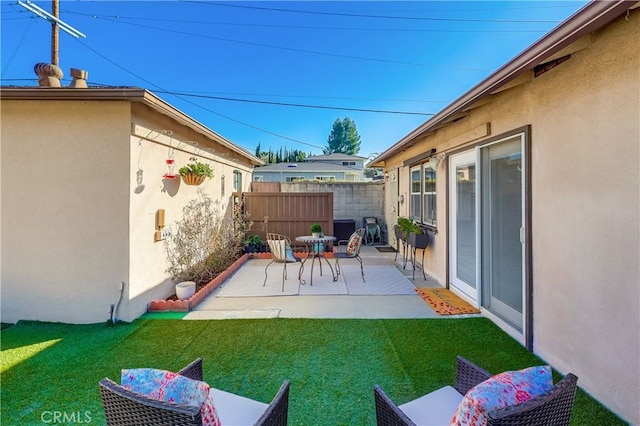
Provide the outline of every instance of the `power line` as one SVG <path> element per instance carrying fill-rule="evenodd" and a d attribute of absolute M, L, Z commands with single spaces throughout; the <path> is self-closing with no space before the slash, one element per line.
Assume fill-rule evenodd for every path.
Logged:
<path fill-rule="evenodd" d="M 470 71 L 483 72 L 488 72 L 489 70 L 476 68 L 429 64 L 404 61 L 400 61 L 385 59 L 341 54 L 328 52 L 324 52 L 306 49 L 278 46 L 261 43 L 251 42 L 231 39 L 182 31 L 156 27 L 148 25 L 137 24 L 104 18 L 99 18 L 107 21 L 116 22 L 137 27 L 191 36 L 246 45 L 298 52 L 348 59 L 352 59 L 376 62 L 397 64 L 431 68 L 438 68 Z"/>
<path fill-rule="evenodd" d="M 558 23 L 561 21 L 553 20 L 503 20 L 481 19 L 451 18 L 418 17 L 410 16 L 375 15 L 363 14 L 316 11 L 297 10 L 280 8 L 273 8 L 254 6 L 241 5 L 234 3 L 216 3 L 185 0 L 185 2 L 213 6 L 229 7 L 247 9 L 274 11 L 292 13 L 335 16 L 367 18 L 384 19 L 410 20 L 425 21 L 465 22 L 478 22 L 509 23 Z"/>
<path fill-rule="evenodd" d="M 224 92 L 192 91 L 187 91 L 186 94 L 226 95 L 256 96 L 265 97 L 273 97 L 296 98 L 324 99 L 345 100 L 370 101 L 398 102 L 411 103 L 445 103 L 450 102 L 443 100 L 408 99 L 379 98 L 367 97 L 349 97 L 333 96 L 311 95 L 274 94 L 270 93 L 257 93 L 235 92 Z"/>
<path fill-rule="evenodd" d="M 433 113 L 428 113 L 404 111 L 384 110 L 359 108 L 347 107 L 326 106 L 305 104 L 301 104 L 255 100 L 234 98 L 214 96 L 210 96 L 166 91 L 159 91 L 159 93 L 163 93 L 182 96 L 220 100 L 251 103 L 296 107 L 321 109 L 340 110 L 350 111 L 369 112 L 380 113 L 397 114 L 414 115 L 429 116 L 436 115 Z"/>
<path fill-rule="evenodd" d="M 217 112 L 211 109 L 203 107 L 204 106 L 195 103 L 178 95 L 174 95 L 175 97 L 196 107 L 231 121 L 264 133 L 315 148 L 324 149 L 323 147 L 316 145 L 290 137 L 273 132 L 236 119 Z M 161 87 L 129 70 L 92 48 L 80 40 L 75 40 L 80 44 L 105 60 L 131 75 L 160 90 L 164 90 Z"/>
<path fill-rule="evenodd" d="M 155 22 L 163 22 L 183 24 L 198 24 L 220 26 L 224 25 L 229 26 L 257 27 L 270 28 L 301 29 L 339 31 L 361 31 L 392 32 L 415 32 L 438 33 L 544 33 L 548 30 L 526 30 L 522 29 L 512 30 L 467 29 L 462 30 L 452 29 L 422 29 L 400 28 L 384 28 L 380 27 L 376 28 L 368 27 L 338 27 L 316 26 L 294 25 L 286 25 L 247 23 L 216 22 L 210 21 L 188 20 L 157 18 L 127 16 L 117 15 L 99 15 L 76 12 L 66 10 L 65 14 L 73 14 L 81 16 L 88 16 L 98 19 L 124 19 Z"/>

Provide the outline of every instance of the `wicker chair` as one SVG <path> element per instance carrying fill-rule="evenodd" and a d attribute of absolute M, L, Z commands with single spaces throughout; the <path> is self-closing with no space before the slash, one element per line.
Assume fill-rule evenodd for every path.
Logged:
<path fill-rule="evenodd" d="M 336 261 L 336 270 L 338 277 L 341 273 L 340 266 L 340 259 L 350 259 L 354 258 L 359 261 L 363 283 L 365 279 L 362 260 L 359 254 L 366 232 L 365 228 L 361 228 L 354 231 L 348 240 L 341 240 L 337 242 L 337 252 L 334 253 L 334 257 Z M 341 246 L 346 246 L 345 251 L 342 251 Z"/>
<path fill-rule="evenodd" d="M 203 425 L 199 407 L 192 407 L 151 399 L 141 394 L 129 390 L 106 378 L 100 381 L 100 388 L 107 425 L 129 426 L 180 425 Z M 270 404 L 263 403 L 216 389 L 212 387 L 213 397 L 218 415 L 222 424 L 247 424 L 275 426 L 286 426 L 288 421 L 289 381 L 285 381 Z M 202 359 L 198 358 L 177 373 L 189 378 L 202 381 L 203 377 L 202 366 Z M 252 418 L 251 422 L 246 420 Z"/>
<path fill-rule="evenodd" d="M 492 376 L 492 375 L 464 358 L 457 356 L 457 366 L 456 383 L 455 387 L 447 386 L 399 407 L 392 401 L 378 385 L 374 385 L 374 392 L 377 426 L 414 426 L 418 424 L 424 425 L 449 424 L 457 406 L 461 401 L 463 397 L 471 388 Z M 569 425 L 577 383 L 577 377 L 569 372 L 565 377 L 554 386 L 549 392 L 522 403 L 488 412 L 488 426 L 535 426 L 551 425 L 558 426 Z"/>
<path fill-rule="evenodd" d="M 267 243 L 273 258 L 265 268 L 265 279 L 262 286 L 265 286 L 268 278 L 267 271 L 268 267 L 273 263 L 283 263 L 282 292 L 284 292 L 285 282 L 287 278 L 287 263 L 300 262 L 301 264 L 298 274 L 298 281 L 302 283 L 303 264 L 301 258 L 295 257 L 291 248 L 291 244 L 289 238 L 284 235 L 272 233 L 267 233 Z"/>

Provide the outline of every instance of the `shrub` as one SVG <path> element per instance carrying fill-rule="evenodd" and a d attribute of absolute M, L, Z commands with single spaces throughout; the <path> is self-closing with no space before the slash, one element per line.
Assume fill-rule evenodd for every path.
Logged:
<path fill-rule="evenodd" d="M 192 200 L 184 207 L 182 220 L 176 223 L 175 231 L 165 242 L 168 260 L 170 265 L 167 271 L 175 282 L 188 281 L 195 281 L 199 287 L 209 282 L 217 275 L 226 269 L 236 260 L 240 257 L 246 232 L 252 225 L 234 208 L 222 213 L 220 203 L 211 199 L 202 190 L 198 190 L 198 198 Z"/>

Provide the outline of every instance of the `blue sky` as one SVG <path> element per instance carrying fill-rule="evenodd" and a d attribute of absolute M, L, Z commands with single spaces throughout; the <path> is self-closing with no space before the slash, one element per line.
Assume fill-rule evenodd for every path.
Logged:
<path fill-rule="evenodd" d="M 382 152 L 557 25 L 587 2 L 525 1 L 445 1 L 376 2 L 356 1 L 333 2 L 147 1 L 60 1 L 60 19 L 88 36 L 78 40 L 60 31 L 60 66 L 65 75 L 63 84 L 69 84 L 69 68 L 87 69 L 89 85 L 144 87 L 225 137 L 253 153 L 258 143 L 264 149 L 285 147 L 321 155 L 334 119 L 348 117 L 355 121 L 361 138 L 361 156 Z M 33 67 L 37 62 L 50 62 L 50 24 L 13 2 L 1 1 L 1 85 L 37 86 Z M 37 5 L 51 12 L 51 1 L 35 1 Z"/>

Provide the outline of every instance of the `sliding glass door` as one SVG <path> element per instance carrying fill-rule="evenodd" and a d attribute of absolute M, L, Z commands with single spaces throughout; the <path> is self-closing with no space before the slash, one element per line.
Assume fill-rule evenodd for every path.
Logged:
<path fill-rule="evenodd" d="M 476 214 L 476 151 L 470 151 L 460 154 L 451 156 L 449 165 L 450 175 L 449 187 L 451 191 L 450 204 L 450 267 L 451 285 L 464 294 L 472 301 L 477 300 L 476 275 L 476 229 L 477 225 Z"/>
<path fill-rule="evenodd" d="M 521 333 L 523 332 L 525 295 L 524 262 L 525 257 L 524 238 L 524 173 L 523 168 L 524 134 L 517 134 L 449 157 L 449 280 L 451 288 L 483 308 Z"/>
<path fill-rule="evenodd" d="M 505 141 L 481 149 L 481 242 L 481 260 L 482 306 L 522 332 L 523 322 L 523 270 L 524 248 L 523 181 L 522 144 L 520 136 L 516 136 Z"/>

